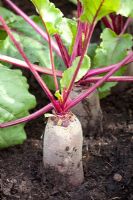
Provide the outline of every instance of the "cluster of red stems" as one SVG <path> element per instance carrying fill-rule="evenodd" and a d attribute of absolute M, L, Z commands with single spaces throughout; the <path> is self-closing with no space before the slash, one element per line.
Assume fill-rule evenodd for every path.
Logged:
<path fill-rule="evenodd" d="M 36 79 L 51 102 L 47 105 L 41 109 L 30 115 L 16 120 L 0 124 L 0 128 L 8 127 L 14 125 L 30 121 L 30 120 L 34 119 L 50 110 L 54 109 L 58 115 L 63 115 L 67 112 L 74 106 L 80 102 L 94 91 L 105 82 L 116 82 L 133 81 L 133 77 L 129 76 L 112 76 L 115 72 L 119 70 L 122 66 L 127 64 L 133 61 L 133 52 L 129 52 L 129 53 L 123 60 L 116 64 L 111 65 L 106 67 L 88 70 L 86 74 L 77 84 L 81 85 L 92 82 L 96 84 L 94 84 L 88 88 L 85 92 L 81 94 L 72 101 L 69 97 L 70 93 L 72 90 L 78 73 L 85 55 L 89 46 L 91 38 L 95 28 L 96 24 L 96 18 L 101 7 L 102 3 L 99 7 L 91 25 L 86 22 L 84 23 L 80 21 L 80 17 L 82 13 L 83 9 L 79 0 L 78 2 L 77 11 L 78 19 L 77 28 L 77 32 L 71 56 L 68 51 L 63 42 L 59 34 L 54 34 L 55 40 L 51 38 L 47 29 L 45 22 L 43 22 L 46 32 L 35 23 L 21 10 L 12 2 L 9 0 L 5 0 L 6 3 L 30 25 L 34 28 L 35 31 L 39 34 L 48 42 L 49 46 L 51 64 L 52 68 L 50 69 L 36 65 L 32 64 L 27 57 L 24 52 L 19 43 L 17 42 L 8 26 L 3 18 L 0 16 L 1 27 L 5 30 L 25 61 L 20 61 L 20 60 L 3 55 L 0 55 L 0 60 L 6 62 L 7 62 L 20 67 L 29 69 L 33 74 Z M 53 56 L 53 49 L 57 54 L 58 56 L 62 58 L 66 67 L 67 68 L 71 67 L 72 63 L 77 56 L 81 56 L 76 69 L 71 81 L 68 89 L 63 91 L 61 100 L 57 100 L 55 96 L 51 92 L 45 83 L 42 79 L 40 75 L 42 73 L 53 76 L 56 92 L 59 88 L 57 77 L 62 77 L 62 72 L 55 69 L 54 61 Z M 127 28 L 131 20 L 129 17 L 126 22 L 123 16 L 110 14 L 111 21 L 104 17 L 102 20 L 105 26 L 116 32 L 118 34 L 123 34 Z M 100 77 L 96 76 L 101 74 L 106 72 L 106 75 Z M 82 37 L 83 33 L 85 37 L 84 42 L 82 41 Z"/>

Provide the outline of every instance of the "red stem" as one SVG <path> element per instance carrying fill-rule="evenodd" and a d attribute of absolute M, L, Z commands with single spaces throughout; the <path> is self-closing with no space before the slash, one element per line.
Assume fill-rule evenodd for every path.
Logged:
<path fill-rule="evenodd" d="M 19 124 L 24 123 L 25 123 L 34 119 L 35 119 L 40 116 L 49 111 L 53 108 L 52 104 L 51 103 L 46 106 L 37 111 L 30 115 L 19 119 L 8 122 L 2 123 L 0 124 L 0 128 L 4 128 Z"/>
<path fill-rule="evenodd" d="M 67 50 L 62 41 L 60 37 L 60 35 L 56 34 L 54 36 L 55 38 L 61 53 L 62 57 L 63 60 L 67 68 L 69 67 L 69 63 L 70 57 Z"/>
<path fill-rule="evenodd" d="M 70 60 L 69 65 L 70 67 L 72 64 L 72 63 L 77 55 L 78 51 L 78 46 L 81 39 L 82 41 L 82 24 L 80 21 L 78 24 L 77 33 L 74 44 L 73 49 Z"/>
<path fill-rule="evenodd" d="M 87 75 L 83 78 L 84 80 L 89 77 L 91 76 L 100 75 L 100 74 L 108 72 L 113 69 L 116 65 L 117 64 L 114 64 L 106 67 L 93 69 L 88 71 Z M 129 63 L 133 62 L 133 58 L 129 58 L 131 59 L 127 61 L 126 60 L 125 65 Z"/>
<path fill-rule="evenodd" d="M 4 19 L 0 16 L 0 20 L 2 24 L 9 36 L 11 40 L 14 44 L 18 50 L 20 54 L 23 58 L 29 67 L 29 68 L 40 85 L 41 86 L 43 90 L 46 94 L 50 100 L 53 104 L 55 108 L 56 111 L 59 112 L 60 112 L 60 108 L 58 104 L 56 104 L 56 102 L 52 94 L 44 82 L 41 78 L 37 71 L 36 71 L 32 65 L 23 51 L 23 50 L 20 45 L 16 40 L 13 35 L 6 23 Z"/>
<path fill-rule="evenodd" d="M 118 34 L 120 34 L 123 27 L 122 25 L 123 23 L 123 17 L 121 15 L 117 15 L 119 16 L 116 16 L 116 24 L 118 24 Z"/>
<path fill-rule="evenodd" d="M 81 21 L 79 19 L 82 13 L 82 11 L 83 11 L 81 2 L 78 0 L 77 1 L 77 11 L 78 21 Z"/>
<path fill-rule="evenodd" d="M 112 23 L 113 27 L 113 31 L 118 34 L 118 30 L 119 32 L 118 27 L 120 25 L 117 24 L 116 26 L 116 16 L 113 15 L 115 14 L 110 14 L 110 16 Z"/>
<path fill-rule="evenodd" d="M 55 87 L 56 91 L 59 90 L 58 82 L 57 79 L 56 75 L 55 66 L 54 62 L 52 49 L 51 38 L 46 25 L 43 19 L 42 20 L 45 27 L 46 32 L 48 37 L 48 42 L 49 46 L 50 58 L 52 69 L 54 80 Z"/>
<path fill-rule="evenodd" d="M 76 57 L 81 55 L 82 53 L 82 37 L 84 22 L 83 24 L 80 20 L 80 17 L 82 13 L 83 9 L 82 8 L 81 2 L 78 0 L 77 3 L 77 15 L 78 19 L 77 28 L 77 32 L 74 43 L 72 52 L 69 64 L 70 67 L 72 64 L 72 63 Z"/>
<path fill-rule="evenodd" d="M 110 30 L 114 30 L 114 28 L 111 22 L 107 17 L 103 17 L 102 20 L 103 23 L 106 27 L 112 29 Z"/>
<path fill-rule="evenodd" d="M 109 79 L 105 81 L 107 82 L 133 82 L 133 76 L 113 76 L 112 77 L 108 78 Z M 91 82 L 95 83 L 96 82 L 102 79 L 104 77 L 90 77 L 84 80 L 82 80 L 81 79 L 80 84 L 83 84 Z"/>
<path fill-rule="evenodd" d="M 1 55 L 0 53 L 0 60 L 4 62 L 8 62 L 9 63 L 20 67 L 23 68 L 29 69 L 29 67 L 26 62 L 21 60 L 17 59 L 4 55 Z M 36 71 L 37 71 L 41 73 L 53 76 L 53 73 L 51 69 L 44 67 L 32 64 L 32 65 Z M 58 70 L 56 70 L 56 74 L 58 77 L 62 77 L 62 72 Z"/>
<path fill-rule="evenodd" d="M 79 28 L 80 24 L 82 24 L 81 28 L 82 30 L 82 34 L 81 32 L 80 38 L 78 44 L 77 52 L 77 56 L 81 56 L 82 52 L 82 46 L 83 48 L 82 43 L 83 45 L 82 36 L 83 32 L 84 34 L 85 28 L 85 24 L 87 23 L 81 23 L 80 18 L 81 15 L 83 11 L 83 8 L 81 2 L 78 0 L 77 3 L 78 1 L 77 8 L 77 12 L 78 22 L 78 26 Z"/>

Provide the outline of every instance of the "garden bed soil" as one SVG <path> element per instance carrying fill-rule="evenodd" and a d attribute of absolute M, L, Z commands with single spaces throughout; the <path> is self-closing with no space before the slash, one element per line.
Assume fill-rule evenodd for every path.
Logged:
<path fill-rule="evenodd" d="M 94 139 L 84 138 L 83 157 L 85 176 L 84 183 L 79 187 L 68 190 L 62 182 L 60 187 L 55 178 L 54 182 L 49 181 L 54 174 L 49 174 L 49 180 L 47 179 L 48 175 L 46 176 L 42 161 L 42 139 L 41 139 L 44 129 L 44 121 L 43 117 L 29 123 L 26 127 L 28 138 L 23 145 L 20 145 L 3 150 L 0 151 L 0 200 L 15 200 L 19 199 L 24 200 L 94 200 L 133 200 L 133 88 L 128 88 L 124 93 L 112 95 L 101 101 L 101 103 L 104 115 L 104 133 L 100 138 Z M 42 100 L 41 96 L 38 91 L 38 99 Z"/>

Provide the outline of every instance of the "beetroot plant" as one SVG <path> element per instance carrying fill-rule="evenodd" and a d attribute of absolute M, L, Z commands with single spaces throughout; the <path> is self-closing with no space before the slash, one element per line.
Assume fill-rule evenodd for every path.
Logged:
<path fill-rule="evenodd" d="M 133 61 L 133 53 L 131 49 L 132 45 L 132 35 L 124 33 L 127 22 L 122 30 L 117 34 L 109 27 L 103 30 L 101 34 L 101 43 L 95 47 L 90 44 L 92 36 L 96 26 L 97 22 L 106 18 L 111 14 L 120 14 L 125 16 L 125 11 L 123 8 L 124 1 L 120 0 L 113 1 L 107 0 L 85 0 L 77 1 L 77 19 L 71 19 L 65 18 L 60 10 L 52 3 L 47 0 L 31 0 L 40 16 L 33 16 L 29 17 L 12 2 L 8 0 L 3 1 L 8 4 L 19 16 L 1 7 L 0 26 L 1 35 L 0 58 L 1 62 L 0 75 L 0 129 L 0 148 L 22 143 L 25 138 L 24 127 L 25 123 L 46 113 L 48 118 L 44 134 L 43 153 L 43 160 L 45 169 L 50 169 L 58 173 L 66 178 L 66 182 L 74 186 L 81 184 L 84 179 L 82 160 L 82 145 L 83 141 L 82 128 L 80 122 L 72 112 L 72 108 L 79 104 L 80 102 L 94 94 L 99 86 L 103 96 L 108 93 L 114 82 L 122 82 L 133 81 L 133 76 L 121 76 L 125 65 Z M 48 98 L 50 103 L 32 114 L 28 115 L 28 110 L 36 106 L 35 97 L 28 92 L 28 85 L 20 70 L 11 69 L 11 65 L 13 65 L 30 70 Z M 76 88 L 80 87 L 80 93 L 73 100 L 71 97 L 72 91 Z M 132 17 L 132 9 L 130 9 L 130 5 L 126 5 L 129 10 L 126 14 L 126 17 Z M 51 114 L 47 113 L 53 110 Z"/>

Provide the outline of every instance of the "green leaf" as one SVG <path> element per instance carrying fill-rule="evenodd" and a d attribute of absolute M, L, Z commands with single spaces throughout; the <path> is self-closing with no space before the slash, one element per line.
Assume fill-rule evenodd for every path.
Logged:
<path fill-rule="evenodd" d="M 32 63 L 37 63 L 40 65 L 48 67 L 51 67 L 50 61 L 49 50 L 47 42 L 38 34 L 36 32 L 26 21 L 19 16 L 16 15 L 4 8 L 0 7 L 1 10 L 5 9 L 4 10 L 2 13 L 1 11 L 1 15 L 6 21 L 14 34 L 15 38 L 20 42 L 25 52 Z M 19 59 L 22 59 L 18 52 L 12 43 L 7 36 L 7 34 L 2 30 L 0 30 L 0 52 L 1 54 L 5 54 L 9 56 L 15 57 Z M 42 21 L 39 16 L 31 16 L 32 20 L 34 21 L 44 29 L 44 27 L 42 23 Z M 5 10 L 5 14 L 7 11 L 7 15 L 8 17 L 8 12 L 10 13 L 9 18 L 9 19 L 8 19 L 4 13 Z M 11 18 L 12 14 L 14 16 L 13 20 L 8 20 Z"/>
<path fill-rule="evenodd" d="M 111 90 L 111 88 L 115 86 L 117 83 L 113 82 L 107 82 L 109 83 L 105 83 L 102 87 L 98 88 L 99 94 L 100 99 L 107 97 L 109 94 L 110 96 Z"/>
<path fill-rule="evenodd" d="M 60 35 L 64 42 L 67 47 L 71 48 L 71 44 L 72 45 L 76 35 L 76 23 L 74 20 L 68 19 L 63 17 L 63 13 L 57 8 L 56 9 L 55 5 L 48 0 L 43 0 L 45 1 L 39 0 L 31 0 L 35 6 L 37 10 L 45 24 L 50 35 L 56 34 L 56 33 L 60 34 Z"/>
<path fill-rule="evenodd" d="M 28 110 L 34 107 L 35 107 L 36 103 L 34 96 L 29 93 L 28 91 L 29 87 L 27 83 L 26 78 L 22 76 L 22 72 L 19 70 L 12 70 L 7 68 L 3 66 L 0 66 L 0 123 L 3 123 L 9 121 L 26 116 L 29 114 Z M 15 126 L 3 129 L 0 129 L 0 148 L 8 147 L 13 145 L 20 144 L 26 139 L 26 136 L 23 127 L 24 129 L 24 124 Z"/>
<path fill-rule="evenodd" d="M 63 102 L 63 99 L 61 94 L 59 90 L 58 89 L 55 93 L 55 98 L 56 96 L 59 102 Z"/>
<path fill-rule="evenodd" d="M 121 0 L 120 10 L 119 8 L 118 13 L 118 14 L 122 14 L 120 15 L 127 17 L 132 17 L 133 19 L 133 0 Z"/>
<path fill-rule="evenodd" d="M 47 43 L 40 35 L 35 32 L 33 28 L 26 23 L 21 17 L 17 16 L 16 17 L 17 20 L 9 23 L 8 26 L 11 28 L 14 35 L 18 42 L 21 42 L 21 45 L 30 61 L 34 64 L 35 63 L 41 66 L 45 66 L 46 67 L 51 68 L 51 64 L 50 60 L 48 44 Z M 0 30 L 0 54 L 6 55 L 17 58 L 22 60 L 22 58 L 17 50 L 14 46 L 5 32 L 6 31 Z M 65 69 L 64 64 L 61 59 L 57 56 L 55 52 L 53 52 L 53 54 L 55 62 L 56 69 L 62 70 L 63 71 Z M 55 90 L 54 81 L 53 82 L 53 77 L 49 76 L 43 75 L 43 79 L 47 85 L 51 90 Z M 38 25 L 43 26 L 42 21 L 39 16 L 31 16 L 32 20 L 34 20 Z M 72 22 L 68 20 L 68 25 L 70 22 L 70 27 Z M 69 41 L 70 43 L 70 40 L 69 40 L 65 42 L 67 43 Z M 11 64 L 7 66 L 11 67 Z"/>
<path fill-rule="evenodd" d="M 0 15 L 5 19 L 7 24 L 12 22 L 16 21 L 17 18 L 15 14 L 7 9 L 3 7 L 0 7 Z"/>
<path fill-rule="evenodd" d="M 13 22 L 8 24 L 8 25 L 13 31 L 22 34 L 20 35 L 24 35 L 31 38 L 32 36 L 32 39 L 42 42 L 43 44 L 47 44 L 46 43 L 42 37 L 38 34 L 37 33 L 24 19 L 19 16 L 16 16 L 16 21 Z M 30 17 L 34 22 L 40 26 L 41 26 L 41 28 L 45 30 L 43 25 L 42 21 L 39 16 L 33 15 L 34 16 L 30 16 Z"/>
<path fill-rule="evenodd" d="M 21 45 L 30 61 L 34 64 L 35 63 L 41 66 L 45 66 L 46 67 L 51 68 L 51 64 L 50 60 L 48 44 L 47 43 L 40 35 L 36 33 L 32 27 L 19 16 L 16 16 L 16 20 L 12 22 L 11 22 L 7 25 L 11 28 L 14 35 L 18 42 L 21 42 Z M 22 58 L 17 50 L 14 46 L 5 32 L 6 31 L 0 30 L 0 53 L 4 55 L 6 55 L 20 59 L 22 59 Z M 46 84 L 48 85 L 49 89 L 54 90 L 55 88 L 53 78 L 49 76 L 44 75 L 42 76 Z M 63 70 L 64 68 L 64 63 L 60 60 L 62 59 L 58 58 L 55 52 L 53 52 L 54 59 L 55 61 L 55 65 L 58 69 Z M 39 16 L 31 16 L 32 20 L 36 22 L 38 25 L 43 27 L 42 21 Z M 11 67 L 11 64 L 7 66 Z"/>
<path fill-rule="evenodd" d="M 6 148 L 12 146 L 20 144 L 24 144 L 23 143 L 26 139 L 26 137 L 27 139 L 26 134 L 24 130 L 24 125 L 22 124 L 23 125 L 19 125 L 7 128 L 1 129 L 0 130 L 0 149 Z"/>
<path fill-rule="evenodd" d="M 105 29 L 101 35 L 101 36 L 102 41 L 99 47 L 97 48 L 95 57 L 94 58 L 94 68 L 107 66 L 113 64 L 117 63 L 123 59 L 127 54 L 128 50 L 132 48 L 132 37 L 130 34 L 118 35 L 116 33 L 109 29 Z M 115 86 L 118 83 L 113 82 L 111 83 L 107 83 L 105 84 L 99 89 L 101 98 L 102 97 L 106 97 L 105 96 L 110 93 L 111 87 Z M 123 74 L 125 70 L 124 66 L 123 68 L 122 68 L 114 74 L 118 76 Z"/>
<path fill-rule="evenodd" d="M 61 90 L 66 89 L 69 87 L 71 81 L 75 71 L 77 67 L 78 63 L 80 59 L 80 57 L 77 57 L 74 61 L 71 67 L 64 71 L 62 78 L 60 81 L 61 86 Z M 86 54 L 84 58 L 78 74 L 76 79 L 75 82 L 79 81 L 87 72 L 90 68 L 90 59 Z"/>
<path fill-rule="evenodd" d="M 61 37 L 64 43 L 69 50 L 69 53 L 71 53 L 73 48 L 74 43 L 77 31 L 77 28 L 76 21 L 70 19 L 64 18 L 63 18 L 61 22 L 61 24 L 60 22 L 57 26 L 60 33 L 60 37 Z"/>
<path fill-rule="evenodd" d="M 55 91 L 55 83 L 54 83 L 54 80 L 53 77 L 49 75 L 42 75 L 42 78 L 47 85 L 48 88 L 53 91 Z M 58 79 L 57 79 L 58 80 Z M 58 82 L 59 82 L 59 81 Z"/>
<path fill-rule="evenodd" d="M 25 49 L 31 49 L 32 52 L 31 55 L 33 52 L 32 44 L 34 47 L 34 54 L 35 55 L 31 56 L 35 58 L 32 60 L 43 66 L 51 67 L 49 55 L 49 52 L 48 43 L 38 34 L 36 32 L 24 19 L 19 16 L 16 15 L 6 9 L 5 10 L 7 13 L 10 12 L 9 18 L 6 17 L 4 13 L 4 10 L 1 14 L 6 21 L 6 22 L 8 25 L 17 36 L 18 37 L 23 41 L 22 37 L 27 38 L 25 43 L 23 43 L 23 48 L 25 45 Z M 56 27 L 64 43 L 69 50 L 70 51 L 72 49 L 76 34 L 76 21 L 74 20 L 69 19 L 65 18 L 61 18 L 57 24 L 56 22 Z M 40 17 L 33 15 L 35 16 L 31 16 L 31 19 L 40 26 L 45 31 L 44 25 Z M 5 32 L 5 31 L 0 30 L 0 40 L 4 40 L 7 36 L 7 34 Z M 39 57 L 40 51 L 41 48 L 44 52 L 44 56 L 41 54 Z M 12 14 L 14 16 L 13 20 L 9 20 L 11 17 Z M 29 39 L 28 48 L 27 46 L 27 42 Z M 0 9 L 5 9 L 1 7 L 0 7 Z M 37 61 L 36 59 L 37 56 Z M 35 46 L 34 44 L 35 42 Z M 39 50 L 38 48 L 39 46 Z M 42 61 L 43 59 L 43 63 Z"/>
<path fill-rule="evenodd" d="M 120 0 L 114 0 L 116 1 L 108 0 L 81 0 L 81 2 L 83 6 L 84 10 L 82 15 L 81 18 L 82 21 L 87 21 L 91 24 L 93 21 L 95 17 L 95 21 L 98 21 L 103 17 L 111 13 L 116 12 L 118 11 L 120 4 Z"/>
<path fill-rule="evenodd" d="M 93 64 L 94 60 L 95 52 L 98 46 L 98 44 L 94 43 L 90 43 L 87 53 L 88 57 L 89 56 L 91 60 L 91 66 L 95 65 Z"/>
<path fill-rule="evenodd" d="M 27 24 L 28 23 L 19 16 L 15 15 L 14 21 L 7 22 L 9 27 L 11 28 L 14 35 L 18 42 L 20 42 L 22 47 L 23 47 L 24 51 L 29 59 L 32 63 L 35 63 L 41 66 L 45 66 L 46 67 L 51 68 L 51 64 L 50 60 L 48 44 L 44 40 L 40 35 L 36 33 L 32 27 Z M 75 38 L 76 32 L 76 22 L 73 20 L 65 18 L 62 18 L 62 20 L 58 25 L 58 29 L 60 29 L 62 39 L 63 39 L 65 45 L 71 49 L 72 49 L 73 42 Z M 22 58 L 7 35 L 4 31 L 0 30 L 0 52 L 1 54 L 6 55 L 20 59 L 22 59 Z M 43 75 L 43 79 L 50 89 L 53 90 L 55 89 L 54 84 L 53 77 L 49 76 Z M 55 62 L 56 69 L 62 70 L 63 71 L 65 69 L 64 64 L 57 56 L 53 51 L 53 54 Z M 32 20 L 33 20 L 39 25 L 43 28 L 44 28 L 42 21 L 39 16 L 31 16 Z M 2 13 L 3 17 L 4 17 L 3 13 L 5 12 Z"/>
<path fill-rule="evenodd" d="M 49 54 L 49 50 L 47 46 L 48 45 L 43 45 L 41 42 L 29 37 L 14 32 L 13 34 L 18 42 L 20 42 L 21 46 L 22 46 L 24 51 L 29 59 L 32 63 L 37 63 L 42 66 L 50 67 L 51 66 L 50 61 Z M 14 45 L 10 40 L 8 36 L 7 36 L 5 40 L 1 40 L 0 43 L 0 52 L 1 54 L 17 58 L 23 60 L 21 56 L 18 51 Z"/>
<path fill-rule="evenodd" d="M 58 32 L 57 25 L 59 23 L 62 21 L 63 13 L 57 8 L 56 8 L 54 4 L 49 2 L 49 0 L 31 0 L 32 2 L 35 6 L 38 12 L 46 24 L 48 30 L 50 34 L 54 34 Z"/>
<path fill-rule="evenodd" d="M 101 35 L 102 42 L 101 43 L 99 47 L 97 48 L 96 53 L 94 60 L 94 65 L 98 67 L 108 66 L 109 65 L 114 64 L 120 61 L 127 55 L 127 51 L 132 48 L 132 37 L 130 34 L 118 35 L 114 32 L 111 30 L 106 28 Z"/>

